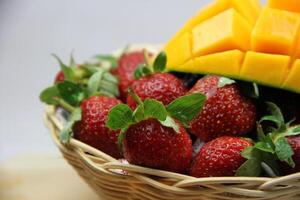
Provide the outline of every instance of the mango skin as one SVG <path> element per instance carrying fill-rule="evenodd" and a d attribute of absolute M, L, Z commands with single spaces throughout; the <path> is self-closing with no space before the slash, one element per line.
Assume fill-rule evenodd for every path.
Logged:
<path fill-rule="evenodd" d="M 288 11 L 300 13 L 300 4 L 299 0 L 268 0 L 268 7 L 273 8 L 279 9 L 282 10 L 286 10 Z"/>

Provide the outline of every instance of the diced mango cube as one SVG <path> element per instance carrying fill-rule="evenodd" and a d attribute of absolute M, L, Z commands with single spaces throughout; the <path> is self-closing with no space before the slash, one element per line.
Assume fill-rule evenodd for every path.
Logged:
<path fill-rule="evenodd" d="M 193 47 L 192 52 L 194 56 L 199 56 L 228 50 L 237 49 L 246 51 L 246 50 L 250 49 L 250 39 L 251 27 L 249 23 L 237 12 L 233 9 L 229 9 L 212 18 L 205 21 L 194 28 L 192 34 L 192 45 Z"/>
<path fill-rule="evenodd" d="M 180 65 L 169 67 L 168 70 L 171 71 L 183 72 L 188 73 L 186 72 L 192 73 L 196 73 L 194 65 L 194 60 L 192 59 L 188 61 L 187 61 L 184 63 Z"/>
<path fill-rule="evenodd" d="M 290 60 L 289 56 L 282 55 L 268 54 L 249 51 L 249 52 L 246 53 L 243 65 L 241 71 L 240 76 L 242 79 L 249 80 L 268 85 L 273 86 L 280 87 L 282 84 L 283 80 L 285 76 L 285 73 L 288 68 Z"/>
<path fill-rule="evenodd" d="M 191 38 L 190 33 L 186 33 L 181 36 L 173 40 L 173 42 L 168 44 L 164 49 L 167 55 L 167 61 L 168 59 L 167 66 L 175 66 L 183 64 L 186 61 L 190 58 L 192 57 L 191 52 Z"/>
<path fill-rule="evenodd" d="M 278 8 L 276 9 L 286 10 L 294 12 L 300 12 L 300 4 L 299 0 L 268 0 L 268 6 L 272 8 Z"/>
<path fill-rule="evenodd" d="M 259 0 L 228 0 L 233 8 L 236 10 L 244 17 L 253 25 L 255 24 L 261 10 L 261 6 Z"/>
<path fill-rule="evenodd" d="M 299 59 L 295 61 L 287 77 L 287 78 L 284 83 L 283 88 L 288 89 L 295 91 L 300 91 L 300 61 Z"/>
<path fill-rule="evenodd" d="M 265 8 L 262 12 L 252 33 L 252 38 L 251 42 L 252 50 L 255 51 L 266 53 L 283 54 L 288 55 L 292 54 L 298 31 L 300 24 L 300 17 L 298 14 L 286 11 L 268 8 Z"/>
<path fill-rule="evenodd" d="M 239 75 L 241 65 L 244 57 L 244 53 L 242 51 L 238 50 L 229 50 L 231 51 L 227 51 L 219 53 L 212 54 L 195 58 L 194 61 L 194 65 L 193 72 L 205 74 L 218 74 L 233 77 L 238 77 Z"/>

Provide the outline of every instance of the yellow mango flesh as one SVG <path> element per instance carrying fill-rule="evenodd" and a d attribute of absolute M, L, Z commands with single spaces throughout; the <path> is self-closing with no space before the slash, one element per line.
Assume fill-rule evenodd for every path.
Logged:
<path fill-rule="evenodd" d="M 164 49 L 167 55 L 167 66 L 175 66 L 183 64 L 186 61 L 191 57 L 191 49 L 190 34 L 188 33 L 186 33 L 181 36 L 176 38 L 173 42 L 168 44 Z"/>
<path fill-rule="evenodd" d="M 268 0 L 268 6 L 272 8 L 278 8 L 276 9 L 286 10 L 294 12 L 300 12 L 300 4 L 299 0 Z"/>
<path fill-rule="evenodd" d="M 233 9 L 229 9 L 210 19 L 200 24 L 193 29 L 192 34 L 192 54 L 195 56 L 206 55 L 212 53 L 224 51 L 234 49 L 246 50 L 250 49 L 250 39 L 251 27 L 247 21 L 238 13 Z M 219 28 L 222 27 L 222 29 Z"/>
<path fill-rule="evenodd" d="M 166 45 L 165 50 L 168 56 L 167 70 L 171 71 L 177 71 L 190 73 L 222 75 L 284 89 L 300 93 L 300 0 L 268 0 L 268 6 L 262 9 L 258 0 L 216 0 L 187 22 L 183 29 L 176 34 Z"/>
<path fill-rule="evenodd" d="M 287 78 L 284 83 L 283 87 L 291 90 L 294 91 L 298 92 L 300 87 L 300 60 L 298 60 L 300 59 L 296 60 L 292 66 L 292 67 L 287 77 Z"/>
<path fill-rule="evenodd" d="M 252 35 L 252 40 L 251 42 L 252 46 L 252 50 L 265 53 L 283 54 L 288 55 L 292 54 L 298 31 L 300 23 L 300 16 L 294 13 L 281 10 L 273 9 L 269 8 L 265 8 L 262 12 L 254 28 Z"/>
<path fill-rule="evenodd" d="M 275 85 L 280 86 L 284 80 L 285 73 L 288 67 L 290 61 L 290 57 L 288 56 L 282 55 L 268 54 L 249 51 L 249 52 L 246 53 L 244 61 L 241 70 L 240 77 L 242 77 L 242 79 L 255 81 L 256 82 L 268 85 L 273 86 Z"/>
<path fill-rule="evenodd" d="M 201 23 L 210 18 L 211 18 L 228 9 L 233 8 L 245 18 L 250 24 L 254 25 L 257 18 L 258 18 L 261 8 L 261 4 L 260 6 L 259 0 L 216 0 L 199 11 L 196 15 L 189 19 L 186 23 L 173 37 L 170 41 L 171 42 L 176 38 L 187 32 L 191 32 L 192 29 L 197 25 Z"/>
<path fill-rule="evenodd" d="M 208 55 L 195 58 L 194 61 L 194 65 L 193 70 L 195 73 L 210 74 L 219 74 L 234 77 L 238 77 L 239 75 L 240 70 L 240 66 L 243 60 L 244 54 L 242 51 L 238 50 L 229 50 L 231 51 L 227 51 Z"/>

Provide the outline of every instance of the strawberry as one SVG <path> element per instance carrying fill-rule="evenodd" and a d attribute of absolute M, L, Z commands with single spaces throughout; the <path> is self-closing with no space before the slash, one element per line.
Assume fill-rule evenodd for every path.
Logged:
<path fill-rule="evenodd" d="M 166 73 L 156 73 L 151 75 L 145 76 L 133 83 L 132 88 L 133 92 L 137 94 L 142 100 L 146 100 L 144 99 L 149 98 L 155 99 L 162 102 L 165 105 L 167 105 L 174 100 L 179 97 L 184 95 L 186 93 L 186 89 L 183 84 L 183 82 L 174 76 L 174 75 Z M 131 108 L 135 108 L 136 107 L 136 103 L 130 95 L 127 98 L 127 103 Z"/>
<path fill-rule="evenodd" d="M 179 127 L 179 133 L 177 133 L 171 128 L 163 126 L 158 120 L 154 119 L 147 119 L 131 126 L 130 126 L 126 132 L 126 135 L 123 142 L 124 152 L 124 156 L 128 161 L 129 163 L 148 167 L 182 173 L 186 172 L 190 164 L 192 157 L 192 142 L 188 134 L 184 128 L 180 123 L 176 123 Z"/>
<path fill-rule="evenodd" d="M 161 102 L 165 105 L 167 105 L 174 100 L 179 97 L 184 95 L 187 91 L 182 81 L 178 78 L 172 74 L 167 73 L 163 73 L 166 67 L 167 59 L 165 53 L 161 52 L 155 59 L 153 64 L 148 61 L 144 65 L 140 65 L 135 72 L 135 77 L 137 80 L 133 83 L 131 88 L 133 92 L 139 96 L 143 100 L 150 98 L 155 99 Z M 136 103 L 130 94 L 127 98 L 127 104 L 132 108 L 136 108 Z"/>
<path fill-rule="evenodd" d="M 134 75 L 134 73 L 137 68 L 139 64 L 145 63 L 145 57 L 143 52 L 141 51 L 135 51 L 137 52 L 125 53 L 123 54 L 118 61 L 118 64 L 116 69 L 116 73 L 119 77 L 119 81 L 120 99 L 126 101 L 127 93 L 128 88 L 129 88 L 134 81 L 135 80 Z"/>
<path fill-rule="evenodd" d="M 246 148 L 252 146 L 251 142 L 245 139 L 236 137 L 226 136 L 222 136 L 207 143 L 202 147 L 200 151 L 195 158 L 192 164 L 190 171 L 190 175 L 196 177 L 211 177 L 230 176 L 234 176 L 239 167 L 247 160 L 241 156 L 241 152 Z"/>
<path fill-rule="evenodd" d="M 293 151 L 294 154 L 293 154 L 292 158 L 295 163 L 295 167 L 293 168 L 290 167 L 285 164 L 284 166 L 283 164 L 283 170 L 285 174 L 290 174 L 300 172 L 300 135 L 295 135 L 297 136 L 293 136 L 287 137 L 287 140 L 291 147 L 292 147 Z"/>
<path fill-rule="evenodd" d="M 188 93 L 200 92 L 206 95 L 207 100 L 201 113 L 190 123 L 191 131 L 194 134 L 200 139 L 207 142 L 217 137 L 226 135 L 233 136 L 243 135 L 251 131 L 255 125 L 256 117 L 256 110 L 255 106 L 251 100 L 243 96 L 238 86 L 233 80 L 217 76 L 206 76 L 198 81 Z"/>
<path fill-rule="evenodd" d="M 107 123 L 108 127 L 113 130 L 121 130 L 119 143 L 124 145 L 123 146 L 124 157 L 130 162 L 128 163 L 159 169 L 166 170 L 174 172 L 185 173 L 190 165 L 192 157 L 192 140 L 182 124 L 187 124 L 198 114 L 201 109 L 205 99 L 205 96 L 201 94 L 192 94 L 188 96 L 184 96 L 177 99 L 172 102 L 166 107 L 160 102 L 154 99 L 147 99 L 143 101 L 135 94 L 131 91 L 129 91 L 138 104 L 137 108 L 133 112 L 128 105 L 124 104 L 117 105 L 110 111 Z"/>
<path fill-rule="evenodd" d="M 119 131 L 111 131 L 105 126 L 108 114 L 110 109 L 121 102 L 114 98 L 102 96 L 94 96 L 84 100 L 81 104 L 82 115 L 80 121 L 76 122 L 74 128 L 73 126 L 74 138 L 75 138 L 116 158 L 120 158 L 122 157 L 119 150 L 117 143 L 117 138 L 119 134 Z"/>
<path fill-rule="evenodd" d="M 64 81 L 65 80 L 65 76 L 63 71 L 59 71 L 56 75 L 54 83 L 60 83 Z"/>

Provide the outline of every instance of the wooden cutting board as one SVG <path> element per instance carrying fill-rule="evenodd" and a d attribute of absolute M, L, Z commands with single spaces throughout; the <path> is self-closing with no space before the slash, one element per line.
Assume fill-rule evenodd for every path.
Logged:
<path fill-rule="evenodd" d="M 99 198 L 65 161 L 61 157 L 55 156 L 26 156 L 24 157 L 19 157 L 4 163 L 0 165 L 0 199 L 3 200 L 99 200 Z"/>

